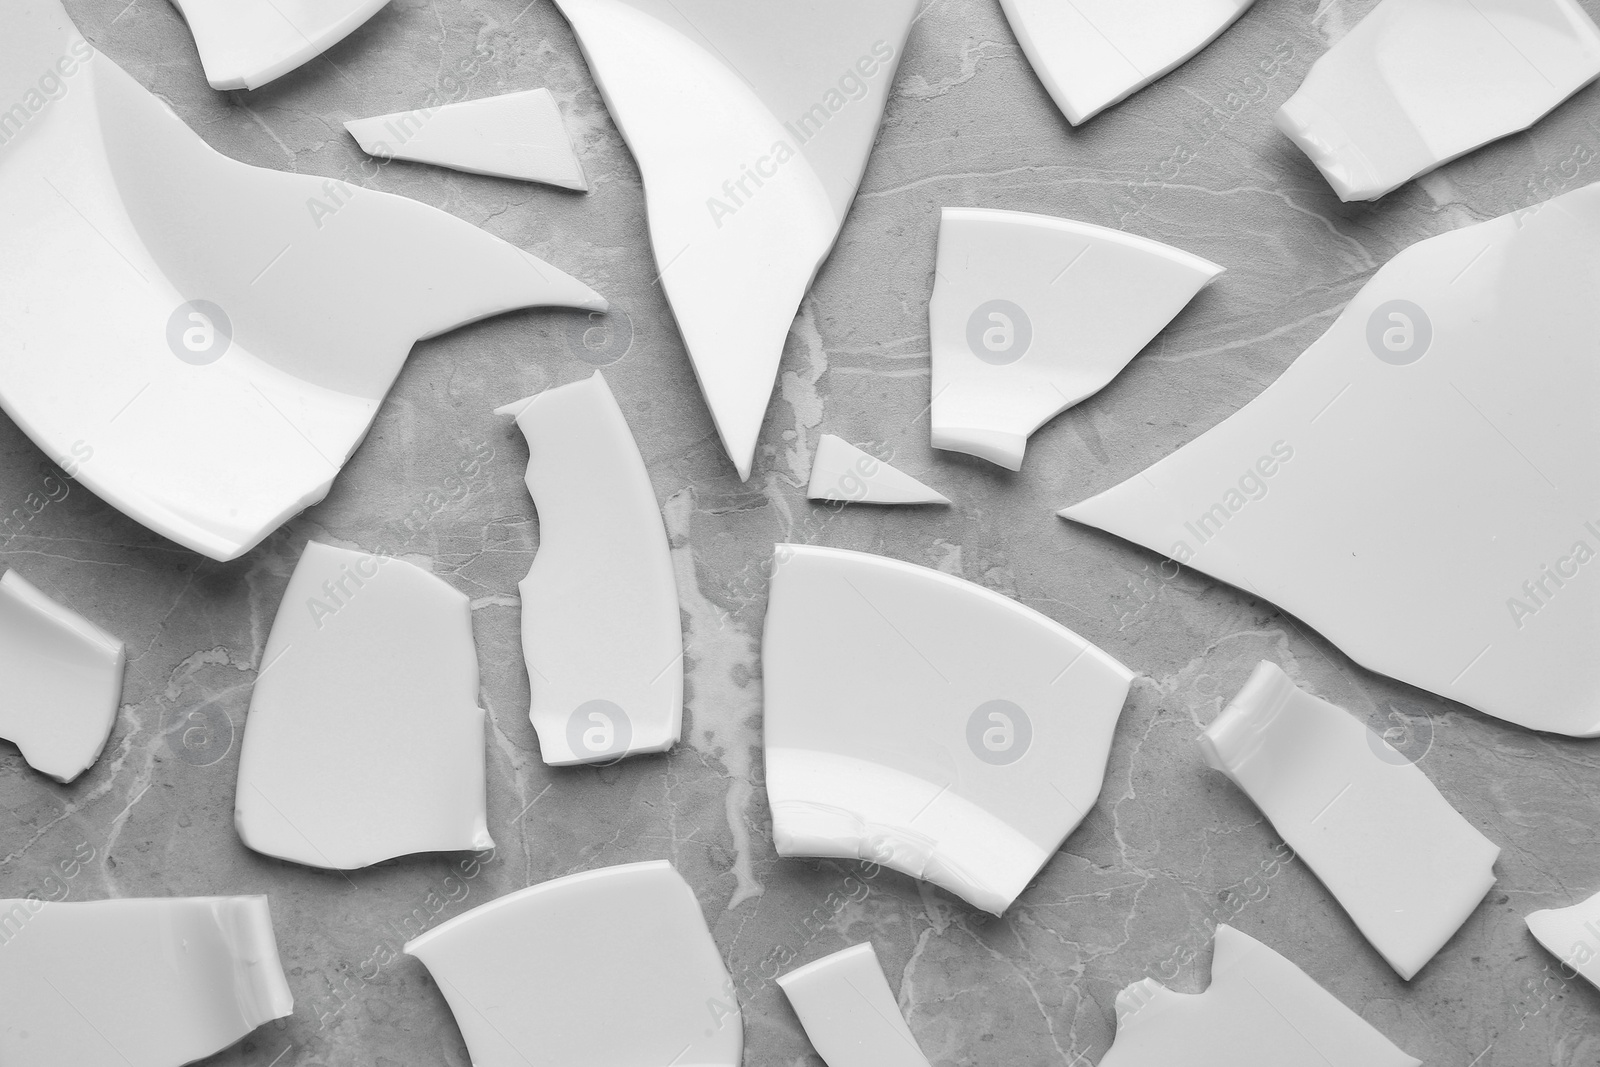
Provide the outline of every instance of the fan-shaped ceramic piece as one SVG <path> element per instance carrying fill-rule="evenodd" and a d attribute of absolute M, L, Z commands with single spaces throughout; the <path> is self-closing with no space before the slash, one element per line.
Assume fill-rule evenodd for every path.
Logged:
<path fill-rule="evenodd" d="M 531 685 L 531 717 L 546 764 L 563 765 L 610 761 L 632 754 L 666 751 L 679 740 L 682 722 L 683 646 L 676 586 L 666 533 L 649 475 L 622 413 L 599 371 L 587 379 L 547 391 L 497 410 L 497 414 L 514 415 L 530 446 L 526 482 L 539 512 L 540 545 L 533 566 L 520 584 L 523 646 Z"/>
<path fill-rule="evenodd" d="M 1600 988 L 1600 894 L 1596 894 L 1583 901 L 1567 908 L 1539 910 L 1525 916 L 1528 928 L 1545 948 L 1560 959 L 1564 967 L 1580 974 L 1592 984 Z"/>
<path fill-rule="evenodd" d="M 586 1067 L 739 1067 L 744 1035 L 732 984 L 691 888 L 669 863 L 658 861 L 609 867 L 552 880 L 491 901 L 445 923 L 405 945 L 405 952 L 421 959 L 451 1006 L 475 1067 L 539 1067 L 582 1064 Z"/>
<path fill-rule="evenodd" d="M 1177 994 L 1150 978 L 1126 987 L 1116 999 L 1117 1035 L 1099 1067 L 1314 1067 L 1420 1067 L 1421 1061 L 1408 1055 L 1285 958 L 1253 938 L 1224 924 L 1216 928 L 1211 984 L 1202 994 Z"/>
<path fill-rule="evenodd" d="M 149 528 L 220 561 L 240 556 L 292 515 L 320 500 L 361 440 L 414 341 L 511 308 L 549 304 L 604 309 L 603 299 L 559 270 L 449 215 L 416 202 L 324 179 L 252 168 L 215 153 L 154 97 L 80 38 L 55 0 L 0 0 L 0 101 L 27 100 L 0 122 L 0 405 L 51 458 L 75 461 L 80 482 Z"/>
<path fill-rule="evenodd" d="M 933 447 L 976 455 L 1011 470 L 1020 470 L 1028 436 L 1044 423 L 1107 385 L 1223 268 L 1159 242 L 1089 224 L 1046 216 L 999 210 L 946 208 L 942 214 L 934 288 L 929 306 L 932 353 L 932 439 Z"/>
<path fill-rule="evenodd" d="M 656 264 L 721 439 L 741 478 L 747 478 L 783 347 L 797 307 L 832 246 L 861 179 L 918 0 L 814 0 L 803 5 L 769 0 L 732 4 L 722 0 L 557 0 L 572 24 L 609 111 L 641 167 Z"/>
<path fill-rule="evenodd" d="M 97 761 L 115 724 L 125 664 L 124 644 L 70 609 L 49 599 L 13 569 L 0 576 L 0 737 L 15 743 L 30 766 L 62 782 L 71 782 Z"/>
<path fill-rule="evenodd" d="M 1133 673 L 1093 645 L 1036 611 L 959 578 L 882 556 L 800 545 L 779 545 L 776 554 L 763 642 L 764 731 L 767 786 L 778 854 L 871 860 L 934 883 L 995 914 L 1004 912 L 1096 802 L 1113 734 Z"/>
<path fill-rule="evenodd" d="M 185 19 L 193 36 L 209 85 L 218 90 L 255 89 L 294 70 L 330 49 L 369 20 L 389 0 L 172 0 Z"/>
<path fill-rule="evenodd" d="M 850 947 L 776 978 L 797 1013 L 808 1037 L 828 1067 L 930 1067 L 904 1019 L 870 942 Z"/>
<path fill-rule="evenodd" d="M 198 1061 L 235 1043 L 263 1023 L 292 1014 L 293 1002 L 279 959 L 267 897 L 241 896 L 49 903 L 35 898 L 0 900 L 0 1063 L 13 1067 L 173 1067 Z"/>
<path fill-rule="evenodd" d="M 817 444 L 807 494 L 809 499 L 833 502 L 852 502 L 886 504 L 949 504 L 949 499 L 885 462 L 832 434 L 822 434 Z"/>
<path fill-rule="evenodd" d="M 1600 329 L 1600 186 L 1588 186 L 1536 208 L 1428 239 L 1402 252 L 1374 276 L 1327 331 L 1275 383 L 1238 413 L 1130 480 L 1060 513 L 1065 517 L 1110 531 L 1274 602 L 1310 623 L 1361 664 L 1498 717 L 1542 730 L 1585 737 L 1600 730 L 1600 531 L 1600 419 L 1600 363 L 1593 355 Z"/>
<path fill-rule="evenodd" d="M 542 88 L 345 122 L 345 126 L 364 151 L 376 157 L 428 163 L 465 172 L 540 182 L 577 190 L 587 190 L 588 185 L 552 94 Z"/>
<path fill-rule="evenodd" d="M 1492 141 L 1531 126 L 1561 102 L 1600 75 L 1600 30 L 1575 0 L 1384 0 L 1313 64 L 1302 86 L 1277 112 L 1276 124 L 1310 157 L 1343 201 L 1374 200 L 1413 178 Z"/>
<path fill-rule="evenodd" d="M 479 678 L 468 598 L 437 577 L 405 561 L 309 542 L 291 578 L 266 644 L 242 742 L 235 812 L 236 827 L 245 844 L 258 852 L 319 868 L 353 869 L 412 853 L 493 848 L 485 813 L 485 714 L 476 704 Z"/>
<path fill-rule="evenodd" d="M 1030 63 L 1059 108 L 1073 125 L 1080 124 L 1178 67 L 1209 44 L 1250 7 L 1254 0 L 1001 0 L 1001 5 Z"/>

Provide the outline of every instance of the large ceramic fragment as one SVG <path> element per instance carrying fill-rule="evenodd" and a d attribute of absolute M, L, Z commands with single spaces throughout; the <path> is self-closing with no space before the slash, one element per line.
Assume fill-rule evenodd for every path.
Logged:
<path fill-rule="evenodd" d="M 530 714 L 546 764 L 565 765 L 614 760 L 631 754 L 667 751 L 680 737 L 682 721 L 683 645 L 676 586 L 665 528 L 645 464 L 606 380 L 597 371 L 588 379 L 546 391 L 496 411 L 514 416 L 530 447 L 526 483 L 538 510 L 540 543 L 534 563 L 520 584 L 523 646 L 532 691 Z"/>
<path fill-rule="evenodd" d="M 1235 782 L 1261 808 L 1279 834 L 1313 870 L 1371 942 L 1402 978 L 1409 980 L 1458 929 L 1494 883 L 1493 865 L 1500 850 L 1455 810 L 1419 769 L 1348 712 L 1299 689 L 1277 665 L 1263 660 L 1238 695 L 1199 740 L 1207 762 Z"/>
<path fill-rule="evenodd" d="M 815 0 L 801 5 L 777 0 L 557 0 L 573 27 L 610 112 L 642 171 L 652 243 L 660 275 L 723 445 L 742 478 L 747 478 L 786 336 L 800 301 L 833 245 L 860 182 L 917 5 L 917 0 Z"/>
<path fill-rule="evenodd" d="M 1528 127 L 1600 74 L 1600 30 L 1575 0 L 1384 0 L 1313 64 L 1301 88 L 1277 111 L 1276 124 L 1310 157 L 1343 201 L 1374 200 L 1413 178 L 1492 141 Z"/>
<path fill-rule="evenodd" d="M 563 305 L 603 309 L 605 302 L 584 285 L 530 255 L 430 206 L 330 180 L 249 167 L 214 152 L 157 99 L 81 38 L 55 0 L 0 0 L 0 100 L 34 101 L 0 114 L 0 405 L 51 458 L 76 464 L 79 481 L 133 518 L 180 543 L 221 561 L 240 556 L 292 515 L 323 498 L 341 466 L 359 444 L 414 341 L 518 306 Z"/>
<path fill-rule="evenodd" d="M 949 499 L 876 457 L 832 434 L 822 434 L 817 444 L 807 494 L 809 499 L 833 502 L 853 502 L 887 504 L 949 503 Z"/>
<path fill-rule="evenodd" d="M 1566 908 L 1541 910 L 1528 914 L 1525 921 L 1529 929 L 1543 946 L 1562 961 L 1563 966 L 1581 975 L 1592 984 L 1600 988 L 1600 894 L 1596 894 L 1581 902 Z"/>
<path fill-rule="evenodd" d="M 452 1009 L 475 1067 L 669 1067 L 739 1067 L 744 1035 L 732 984 L 691 888 L 669 863 L 658 861 L 609 867 L 556 879 L 493 900 L 445 923 L 405 945 L 405 951 L 423 961 Z"/>
<path fill-rule="evenodd" d="M 1250 7 L 1254 0 L 1001 0 L 1001 5 L 1028 60 L 1059 108 L 1073 125 L 1080 124 L 1181 65 L 1216 38 Z"/>
<path fill-rule="evenodd" d="M 389 0 L 172 0 L 185 19 L 194 38 L 209 85 L 218 90 L 255 89 L 295 69 L 333 47 L 372 17 Z"/>
<path fill-rule="evenodd" d="M 776 554 L 763 642 L 764 733 L 767 787 L 779 855 L 867 859 L 931 882 L 994 914 L 1002 914 L 1092 807 L 1102 783 L 1111 740 L 1133 673 L 1099 649 L 1047 617 L 992 591 L 940 572 L 871 554 L 799 545 L 779 545 Z"/>
<path fill-rule="evenodd" d="M 243 842 L 258 852 L 319 868 L 353 869 L 412 853 L 493 848 L 486 823 L 485 714 L 476 704 L 479 678 L 468 598 L 440 579 L 409 562 L 309 542 L 290 580 L 266 644 L 241 747 L 234 820 Z"/>
<path fill-rule="evenodd" d="M 1408 1055 L 1283 956 L 1253 938 L 1224 924 L 1216 928 L 1211 984 L 1202 994 L 1180 994 L 1149 978 L 1126 987 L 1116 999 L 1117 1031 L 1114 1044 L 1101 1061 L 1100 1067 L 1307 1067 L 1420 1067 L 1421 1061 Z"/>
<path fill-rule="evenodd" d="M 11 1067 L 180 1067 L 227 1048 L 265 1022 L 290 1015 L 294 1005 L 279 959 L 267 897 L 240 896 L 47 903 L 36 898 L 0 900 L 0 1061 Z"/>
<path fill-rule="evenodd" d="M 828 1067 L 928 1067 L 928 1063 L 904 1019 L 870 942 L 853 946 L 776 978 L 799 1017 L 807 1035 Z"/>
<path fill-rule="evenodd" d="M 377 157 L 421 162 L 473 173 L 539 182 L 585 191 L 588 185 L 550 90 L 542 88 L 345 122 L 345 126 L 366 153 Z"/>
<path fill-rule="evenodd" d="M 1372 278 L 1324 335 L 1263 393 L 1233 416 L 1137 476 L 1060 514 L 1131 540 L 1278 604 L 1313 625 L 1361 665 L 1534 729 L 1587 737 L 1600 728 L 1600 468 L 1590 458 L 1600 453 L 1600 363 L 1593 357 L 1600 321 L 1600 189 L 1592 184 L 1537 207 L 1428 239 L 1402 252 Z"/>
<path fill-rule="evenodd" d="M 1223 268 L 1206 260 L 1155 241 L 1098 226 L 1060 218 L 1002 210 L 947 208 L 942 213 L 935 280 L 929 307 L 932 356 L 931 438 L 934 447 L 976 455 L 1013 471 L 1021 468 L 1027 437 L 1042 424 L 1107 385 Z"/>
<path fill-rule="evenodd" d="M 71 782 L 91 766 L 103 750 L 115 722 L 121 690 L 125 659 L 124 644 L 70 609 L 51 600 L 12 569 L 0 577 L 0 737 L 15 743 L 30 766 L 62 782 Z"/>

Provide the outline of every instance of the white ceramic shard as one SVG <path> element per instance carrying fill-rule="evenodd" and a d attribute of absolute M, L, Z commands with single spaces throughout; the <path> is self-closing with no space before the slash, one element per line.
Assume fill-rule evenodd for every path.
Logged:
<path fill-rule="evenodd" d="M 1531 126 L 1561 102 L 1600 75 L 1600 30 L 1575 0 L 1384 0 L 1313 64 L 1302 86 L 1277 112 L 1275 122 L 1314 162 L 1343 201 L 1374 200 L 1411 179 L 1490 142 Z"/>
<path fill-rule="evenodd" d="M 932 356 L 931 440 L 935 448 L 970 453 L 1013 471 L 1021 468 L 1028 437 L 1042 424 L 1106 386 L 1223 268 L 1167 245 L 1111 229 L 1060 218 L 1002 210 L 945 208 L 942 213 L 934 288 L 929 307 Z"/>
<path fill-rule="evenodd" d="M 946 497 L 874 456 L 832 434 L 822 434 L 817 444 L 807 494 L 809 499 L 833 502 L 851 502 L 891 504 L 951 503 Z"/>
<path fill-rule="evenodd" d="M 1117 1030 L 1114 1044 L 1100 1062 L 1100 1067 L 1339 1067 L 1420 1067 L 1421 1061 L 1405 1053 L 1286 958 L 1247 935 L 1226 925 L 1217 925 L 1210 986 L 1201 994 L 1178 994 L 1150 978 L 1134 983 L 1120 992 L 1116 1000 Z"/>
<path fill-rule="evenodd" d="M 574 29 L 607 106 L 642 171 L 652 243 L 660 275 L 723 445 L 742 478 L 747 479 L 785 340 L 799 304 L 832 246 L 861 179 L 916 8 L 918 0 L 817 0 L 804 4 L 715 0 L 557 0 Z"/>
<path fill-rule="evenodd" d="M 657 1067 L 739 1067 L 743 1045 L 742 1022 L 732 983 L 691 888 L 668 862 L 657 861 L 609 867 L 551 880 L 491 901 L 428 931 L 405 946 L 405 952 L 422 960 L 445 996 L 460 1027 L 474 1067 Z"/>
<path fill-rule="evenodd" d="M 0 1061 L 10 1067 L 171 1067 L 198 1061 L 237 1042 L 261 1024 L 292 1014 L 292 998 L 280 962 L 266 896 L 237 896 L 50 903 L 34 898 L 0 900 Z"/>
<path fill-rule="evenodd" d="M 588 190 L 588 184 L 550 90 L 542 88 L 345 122 L 345 126 L 364 151 L 376 157 L 428 163 L 465 172 L 540 182 L 577 190 Z"/>
<path fill-rule="evenodd" d="M 1592 984 L 1600 987 L 1600 894 L 1596 894 L 1568 908 L 1538 910 L 1526 916 L 1527 927 L 1546 949 L 1561 960 L 1563 966 L 1581 975 Z"/>
<path fill-rule="evenodd" d="M 220 561 L 240 556 L 292 515 L 324 498 L 336 473 L 361 441 L 414 341 L 515 307 L 550 305 L 605 308 L 596 293 L 542 261 L 454 217 L 420 203 L 319 178 L 253 168 L 214 152 L 164 105 L 78 35 L 56 0 L 0 0 L 0 100 L 30 101 L 0 116 L 0 405 L 51 458 L 75 464 L 81 483 L 152 530 Z"/>
<path fill-rule="evenodd" d="M 597 370 L 590 378 L 541 393 L 496 411 L 515 417 L 530 446 L 526 482 L 538 510 L 540 542 L 535 562 L 519 585 L 522 604 L 522 637 L 531 690 L 530 718 L 539 737 L 542 759 L 551 766 L 592 763 L 669 750 L 681 736 L 683 691 L 683 644 L 677 592 L 666 532 L 649 474 L 621 411 L 603 376 Z"/>
<path fill-rule="evenodd" d="M 51 600 L 12 569 L 0 577 L 0 737 L 15 743 L 30 766 L 64 783 L 74 780 L 94 763 L 103 750 L 116 720 L 125 663 L 124 644 L 70 609 Z"/>
<path fill-rule="evenodd" d="M 799 1017 L 807 1035 L 828 1067 L 930 1067 L 905 1021 L 870 942 L 850 947 L 776 978 Z"/>
<path fill-rule="evenodd" d="M 1526 211 L 1433 237 L 1402 252 L 1374 276 L 1327 331 L 1254 401 L 1207 433 L 1119 486 L 1060 512 L 1065 517 L 1107 530 L 1271 601 L 1316 627 L 1356 661 L 1374 670 L 1530 728 L 1582 737 L 1600 730 L 1600 484 L 1600 469 L 1588 458 L 1600 452 L 1600 365 L 1592 356 L 1600 328 L 1600 186 L 1588 186 Z"/>
<path fill-rule="evenodd" d="M 996 915 L 1004 912 L 1087 813 L 1100 791 L 1113 731 L 1133 676 L 1121 663 L 1047 617 L 990 590 L 937 571 L 871 554 L 799 545 L 777 546 L 763 641 L 764 733 L 767 787 L 778 854 L 871 860 L 933 883 Z"/>
<path fill-rule="evenodd" d="M 1199 740 L 1207 762 L 1235 782 L 1262 810 L 1279 834 L 1314 871 L 1370 941 L 1403 979 L 1411 979 L 1460 927 L 1494 883 L 1493 865 L 1500 850 L 1452 807 L 1422 771 L 1349 713 L 1300 689 L 1274 664 L 1263 660 L 1245 686 Z"/>
<path fill-rule="evenodd" d="M 1213 41 L 1249 8 L 1254 0 L 1001 0 L 1001 5 L 1028 60 L 1054 101 L 1071 123 L 1078 125 L 1178 67 Z"/>
<path fill-rule="evenodd" d="M 191 29 L 209 85 L 216 90 L 255 89 L 290 72 L 327 51 L 369 20 L 389 0 L 172 0 Z"/>
<path fill-rule="evenodd" d="M 244 843 L 258 852 L 319 868 L 353 869 L 413 853 L 493 848 L 486 821 L 485 714 L 476 704 L 479 678 L 468 598 L 437 577 L 405 561 L 309 542 L 290 580 L 266 644 L 242 740 L 235 806 L 235 825 Z"/>

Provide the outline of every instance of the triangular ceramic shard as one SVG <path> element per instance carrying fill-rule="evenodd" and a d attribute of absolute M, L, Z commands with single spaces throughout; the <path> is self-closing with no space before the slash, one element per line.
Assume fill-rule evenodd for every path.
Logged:
<path fill-rule="evenodd" d="M 1526 924 L 1544 948 L 1560 959 L 1562 966 L 1580 974 L 1593 985 L 1600 986 L 1600 893 L 1567 908 L 1539 910 L 1526 916 Z"/>
<path fill-rule="evenodd" d="M 683 645 L 676 585 L 665 528 L 645 464 L 606 380 L 598 371 L 587 379 L 538 394 L 495 412 L 514 415 L 530 446 L 526 482 L 538 512 L 540 545 L 534 563 L 520 585 L 523 647 L 531 688 L 530 718 L 538 733 L 542 758 L 551 766 L 613 761 L 628 755 L 668 751 L 680 738 L 682 721 Z"/>
<path fill-rule="evenodd" d="M 9 1067 L 168 1067 L 195 1062 L 234 1044 L 261 1024 L 290 1015 L 294 1006 L 279 958 L 266 896 L 237 896 L 49 903 L 35 898 L 0 900 L 0 1062 Z"/>
<path fill-rule="evenodd" d="M 587 1067 L 739 1067 L 743 1044 L 742 1022 L 731 981 L 691 888 L 669 863 L 658 861 L 609 867 L 552 880 L 491 901 L 445 923 L 405 945 L 405 952 L 422 960 L 452 1009 L 475 1067 L 518 1067 L 583 1064 Z"/>
<path fill-rule="evenodd" d="M 1420 769 L 1349 713 L 1300 689 L 1273 663 L 1262 661 L 1238 695 L 1199 739 L 1207 762 L 1242 788 L 1342 905 L 1365 936 L 1403 979 L 1409 980 L 1454 934 L 1494 883 L 1493 865 L 1500 850 L 1455 810 Z"/>
<path fill-rule="evenodd" d="M 637 160 L 644 182 L 652 244 L 665 289 L 724 447 L 742 477 L 747 479 L 783 347 L 798 305 L 833 245 L 861 179 L 918 0 L 815 0 L 802 5 L 776 0 L 557 0 L 572 26 L 614 120 Z"/>
<path fill-rule="evenodd" d="M 219 561 L 239 557 L 291 516 L 324 497 L 340 467 L 356 448 L 415 341 L 515 307 L 550 305 L 605 308 L 597 294 L 551 266 L 459 219 L 417 202 L 328 180 L 249 167 L 214 152 L 157 99 L 79 37 L 56 0 L 0 0 L 0 100 L 39 100 L 0 123 L 0 405 L 52 459 L 75 466 L 81 483 L 149 528 Z"/>
<path fill-rule="evenodd" d="M 1201 994 L 1180 994 L 1149 978 L 1128 986 L 1116 997 L 1117 1031 L 1114 1044 L 1101 1061 L 1100 1067 L 1307 1067 L 1420 1067 L 1421 1061 L 1405 1053 L 1286 958 L 1247 935 L 1226 925 L 1217 925 L 1210 986 Z"/>
<path fill-rule="evenodd" d="M 929 307 L 932 356 L 931 440 L 935 448 L 968 453 L 1014 471 L 1021 468 L 1028 436 L 1047 421 L 1107 385 L 1224 268 L 1156 241 L 1073 220 L 1002 210 L 945 208 L 942 214 L 934 285 Z"/>
<path fill-rule="evenodd" d="M 777 546 L 763 641 L 764 734 L 767 787 L 779 855 L 866 859 L 933 883 L 996 915 L 1004 912 L 1086 814 L 1099 793 L 1114 731 L 1133 673 L 1095 646 L 1036 611 L 961 578 L 867 553 L 794 545 Z"/>
<path fill-rule="evenodd" d="M 428 163 L 465 172 L 540 182 L 577 190 L 587 190 L 588 185 L 552 94 L 542 88 L 345 122 L 345 127 L 365 152 L 376 157 Z"/>
<path fill-rule="evenodd" d="M 897 504 L 949 503 L 948 498 L 859 448 L 832 434 L 823 434 L 817 444 L 807 494 L 809 499 L 822 501 Z"/>
<path fill-rule="evenodd" d="M 1060 514 L 1109 531 L 1276 603 L 1316 627 L 1356 661 L 1374 670 L 1531 728 L 1580 736 L 1600 735 L 1600 470 L 1590 459 L 1600 451 L 1600 366 L 1592 352 L 1600 321 L 1600 186 L 1588 186 L 1526 211 L 1428 239 L 1404 251 L 1375 275 L 1328 330 L 1267 390 L 1236 414 L 1141 474 Z"/>
<path fill-rule="evenodd" d="M 369 20 L 389 0 L 172 0 L 190 27 L 209 85 L 216 90 L 255 89 L 290 72 L 327 51 Z"/>
<path fill-rule="evenodd" d="M 0 710 L 0 737 L 15 744 L 31 767 L 64 783 L 73 781 L 96 761 L 110 736 L 119 704 L 125 661 L 124 644 L 70 609 L 51 600 L 11 569 L 0 578 Z"/>
<path fill-rule="evenodd" d="M 1600 75 L 1600 31 L 1575 0 L 1384 0 L 1313 64 L 1302 86 L 1278 111 L 1275 122 L 1314 162 L 1343 201 L 1374 200 L 1413 178 L 1492 141 L 1529 127 L 1568 97 Z"/>
<path fill-rule="evenodd" d="M 816 1050 L 828 1067 L 930 1067 L 905 1021 L 870 942 L 842 950 L 777 978 Z"/>
<path fill-rule="evenodd" d="M 1175 69 L 1209 44 L 1249 8 L 1254 0 L 1001 0 L 1001 5 L 1029 62 L 1059 108 L 1073 125 L 1078 125 Z"/>
<path fill-rule="evenodd" d="M 405 561 L 309 542 L 296 566 L 269 635 L 252 697 L 241 750 L 234 816 L 243 843 L 261 853 L 324 869 L 353 869 L 414 853 L 492 849 L 485 812 L 485 714 L 476 704 L 479 677 L 468 598 L 435 576 Z"/>

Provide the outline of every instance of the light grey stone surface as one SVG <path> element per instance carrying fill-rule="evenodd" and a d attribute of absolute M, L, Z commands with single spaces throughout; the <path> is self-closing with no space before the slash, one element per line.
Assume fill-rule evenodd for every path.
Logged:
<path fill-rule="evenodd" d="M 463 1067 L 467 1055 L 444 1002 L 417 961 L 373 962 L 417 927 L 544 879 L 612 863 L 667 857 L 691 880 L 740 989 L 750 1065 L 817 1063 L 773 979 L 777 971 L 872 937 L 917 1038 L 936 1065 L 1093 1064 L 1112 1042 L 1116 991 L 1149 974 L 1192 992 L 1208 982 L 1211 926 L 1224 918 L 1282 952 L 1404 1048 L 1431 1064 L 1483 1067 L 1600 1063 L 1600 992 L 1564 978 L 1521 924 L 1526 911 L 1574 903 L 1600 887 L 1600 768 L 1594 743 L 1536 735 L 1369 673 L 1274 607 L 1053 515 L 1055 510 L 1136 472 L 1238 409 L 1283 370 L 1383 262 L 1408 244 L 1600 178 L 1600 89 L 1590 87 L 1543 122 L 1370 205 L 1344 206 L 1269 119 L 1315 58 L 1374 5 L 1368 0 L 1263 0 L 1211 48 L 1168 78 L 1074 131 L 1051 106 L 992 0 L 930 0 L 917 22 L 859 198 L 793 329 L 752 479 L 741 485 L 721 451 L 655 276 L 637 168 L 607 116 L 565 21 L 547 0 L 397 0 L 325 57 L 255 93 L 210 91 L 178 14 L 165 0 L 70 0 L 82 31 L 221 151 L 256 165 L 352 180 L 439 206 L 559 265 L 609 296 L 632 337 L 586 358 L 578 312 L 515 313 L 418 345 L 365 442 L 327 497 L 239 562 L 217 565 L 162 540 L 76 486 L 0 542 L 0 560 L 126 641 L 130 659 L 119 721 L 104 757 L 66 788 L 29 771 L 13 748 L 0 745 L 0 894 L 84 898 L 174 894 L 269 893 L 297 1012 L 208 1062 L 229 1067 Z M 946 570 L 1018 598 L 1079 632 L 1137 670 L 1099 805 L 1003 920 L 897 874 L 774 856 L 761 781 L 759 644 L 765 559 L 782 539 L 875 551 Z M 314 872 L 249 853 L 234 834 L 230 810 L 245 709 L 277 602 L 307 538 L 366 548 L 385 541 L 473 597 L 489 742 L 491 860 L 418 857 L 347 875 Z M 685 742 L 673 753 L 598 770 L 545 768 L 528 721 L 516 586 L 538 549 L 538 522 L 521 480 L 526 446 L 493 407 L 590 373 L 600 359 L 647 459 L 674 543 L 688 652 Z M 1020 474 L 929 449 L 926 316 L 940 206 L 994 206 L 1070 216 L 1169 242 L 1229 268 L 1116 382 L 1036 434 Z M 1277 838 L 1241 793 L 1203 765 L 1193 739 L 1265 656 L 1310 689 L 1395 735 L 1466 818 L 1503 847 L 1497 886 L 1437 958 L 1408 985 L 1394 976 L 1301 862 L 1274 862 Z M 459 92 L 467 98 L 547 85 L 558 97 L 593 185 L 588 195 L 392 162 L 368 180 L 342 120 L 414 107 L 477 47 L 491 54 Z M 813 446 L 825 430 L 873 447 L 957 502 L 948 510 L 813 507 L 802 497 Z M 18 507 L 49 475 L 43 455 L 7 420 L 0 423 L 0 506 Z M 447 478 L 479 446 L 495 456 L 465 490 Z"/>

